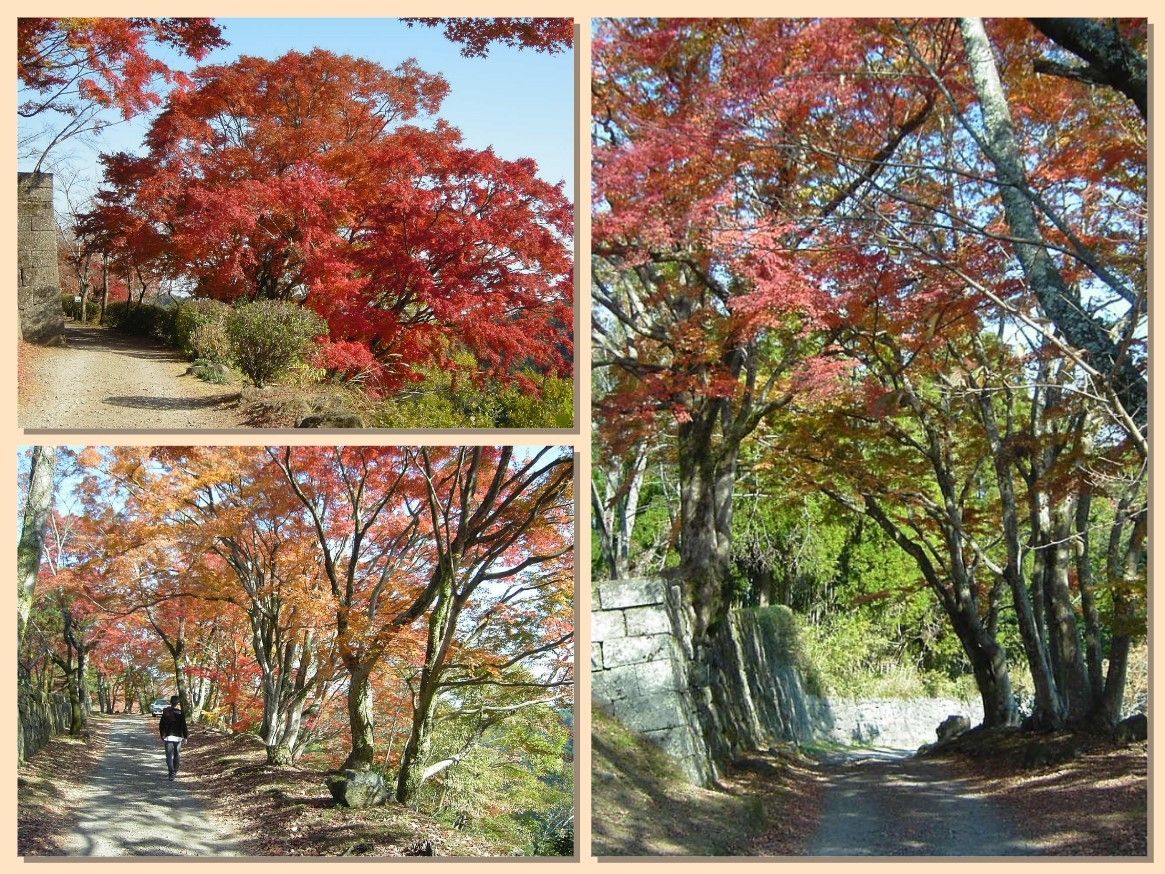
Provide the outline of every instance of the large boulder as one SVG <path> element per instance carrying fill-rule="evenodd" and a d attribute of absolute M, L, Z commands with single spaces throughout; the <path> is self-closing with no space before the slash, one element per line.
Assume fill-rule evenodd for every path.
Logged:
<path fill-rule="evenodd" d="M 1114 731 L 1115 739 L 1118 743 L 1129 743 L 1137 741 L 1143 741 L 1147 739 L 1148 730 L 1147 717 L 1145 713 L 1135 713 L 1117 724 Z"/>
<path fill-rule="evenodd" d="M 351 808 L 363 808 L 382 804 L 388 799 L 388 787 L 382 774 L 376 771 L 347 769 L 329 775 L 326 779 L 326 784 L 334 800 Z"/>
<path fill-rule="evenodd" d="M 949 715 L 936 729 L 937 738 L 940 743 L 951 739 L 969 731 L 971 726 L 969 718 L 959 714 Z"/>

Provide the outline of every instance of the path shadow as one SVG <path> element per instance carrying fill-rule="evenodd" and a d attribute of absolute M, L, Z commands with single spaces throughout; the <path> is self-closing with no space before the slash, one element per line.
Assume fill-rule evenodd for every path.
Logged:
<path fill-rule="evenodd" d="M 238 855 L 238 844 L 214 825 L 198 799 L 180 783 L 167 780 L 163 749 L 156 742 L 152 724 L 130 717 L 116 721 L 100 766 L 90 778 L 87 798 L 75 821 L 69 855 L 94 856 L 207 856 Z"/>
<path fill-rule="evenodd" d="M 66 324 L 66 348 L 72 349 L 110 352 L 142 360 L 149 360 L 170 363 L 182 363 L 183 359 L 177 352 L 156 339 L 121 333 L 111 329 L 77 324 Z"/>
<path fill-rule="evenodd" d="M 129 396 L 114 396 L 105 398 L 104 402 L 114 406 L 137 409 L 152 410 L 183 411 L 222 407 L 239 402 L 242 394 L 235 392 L 197 398 L 177 397 Z"/>
<path fill-rule="evenodd" d="M 917 759 L 896 751 L 860 750 L 825 757 L 827 783 L 826 802 L 819 828 L 809 852 L 815 856 L 997 856 L 1030 855 L 1037 851 L 1021 837 L 999 807 L 974 793 L 974 789 L 935 762 Z"/>

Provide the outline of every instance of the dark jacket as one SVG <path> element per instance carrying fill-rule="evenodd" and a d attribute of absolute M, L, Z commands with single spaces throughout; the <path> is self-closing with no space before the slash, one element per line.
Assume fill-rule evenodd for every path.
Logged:
<path fill-rule="evenodd" d="M 160 735 L 163 739 L 170 735 L 188 738 L 188 731 L 184 715 L 178 707 L 170 706 L 162 711 L 159 725 Z"/>

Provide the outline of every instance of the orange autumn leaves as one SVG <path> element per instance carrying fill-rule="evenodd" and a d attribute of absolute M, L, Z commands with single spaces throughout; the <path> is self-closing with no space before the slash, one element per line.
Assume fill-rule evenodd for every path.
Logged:
<path fill-rule="evenodd" d="M 181 638 L 194 666 L 209 662 L 199 649 L 209 628 L 232 616 L 236 629 L 249 621 L 254 641 L 247 661 L 261 663 L 231 680 L 253 696 L 259 673 L 271 674 L 259 637 L 298 642 L 296 659 L 315 668 L 321 685 L 343 675 L 344 665 L 379 663 L 384 700 L 399 698 L 401 678 L 424 664 L 430 589 L 439 557 L 438 541 L 463 513 L 475 517 L 491 498 L 502 497 L 459 557 L 453 589 L 464 615 L 448 653 L 450 679 L 486 681 L 519 664 L 537 676 L 569 676 L 573 650 L 573 512 L 570 477 L 542 475 L 538 470 L 567 471 L 571 461 L 554 450 L 515 457 L 498 448 L 164 447 L 83 450 L 76 459 L 82 478 L 77 492 L 82 510 L 73 520 L 77 531 L 65 563 L 77 589 L 111 628 L 119 616 L 141 616 L 170 646 Z M 567 701 L 571 687 L 556 684 L 557 694 Z M 474 477 L 457 476 L 474 464 Z"/>

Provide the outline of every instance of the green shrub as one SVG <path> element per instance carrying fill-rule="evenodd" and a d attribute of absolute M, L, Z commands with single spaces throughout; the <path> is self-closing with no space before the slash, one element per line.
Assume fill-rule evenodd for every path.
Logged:
<path fill-rule="evenodd" d="M 798 669 L 810 694 L 821 696 L 826 695 L 826 682 L 802 641 L 801 622 L 791 609 L 783 605 L 773 605 L 765 607 L 749 608 L 755 618 L 761 634 L 765 641 L 767 652 Z"/>
<path fill-rule="evenodd" d="M 923 696 L 973 697 L 975 690 L 973 678 L 967 673 L 953 675 L 924 667 L 912 656 L 897 632 L 880 626 L 876 619 L 865 612 L 831 613 L 820 624 L 801 623 L 799 638 L 807 661 L 818 670 L 823 691 L 831 697 L 856 698 L 909 698 Z"/>
<path fill-rule="evenodd" d="M 200 358 L 194 361 L 190 368 L 190 373 L 203 381 L 222 385 L 232 383 L 232 374 L 229 366 L 221 360 Z"/>
<path fill-rule="evenodd" d="M 228 360 L 230 350 L 226 332 L 226 323 L 232 310 L 228 304 L 212 299 L 195 299 L 181 302 L 175 307 L 173 337 L 174 343 L 186 357 L 194 359 L 199 358 L 222 361 Z"/>
<path fill-rule="evenodd" d="M 232 355 L 232 346 L 227 327 L 227 320 L 225 319 L 204 322 L 195 327 L 182 348 L 184 353 L 196 360 L 203 360 L 230 363 Z"/>
<path fill-rule="evenodd" d="M 140 336 L 151 337 L 172 343 L 175 313 L 174 308 L 161 307 L 146 303 L 138 304 L 122 301 L 108 304 L 106 308 L 106 323 L 116 330 Z"/>
<path fill-rule="evenodd" d="M 62 294 L 61 298 L 62 308 L 66 317 L 76 320 L 80 319 L 81 302 L 73 295 Z M 100 317 L 100 313 L 99 302 L 91 297 L 87 307 L 87 323 L 94 324 L 98 322 Z"/>
<path fill-rule="evenodd" d="M 455 389 L 452 369 L 424 368 L 424 379 L 381 403 L 374 413 L 376 427 L 400 429 L 476 427 L 529 428 L 567 428 L 574 424 L 573 382 L 569 380 L 528 374 L 535 384 L 535 391 L 526 390 L 515 384 L 505 385 L 492 380 L 479 385 L 463 375 L 457 380 Z M 458 357 L 456 363 L 473 367 L 472 358 Z"/>
<path fill-rule="evenodd" d="M 512 428 L 570 428 L 574 422 L 574 397 L 572 380 L 554 377 L 535 378 L 539 390 L 538 394 L 523 390 L 514 384 L 500 392 L 501 410 L 497 426 Z"/>
<path fill-rule="evenodd" d="M 326 331 L 326 324 L 320 316 L 300 305 L 285 301 L 260 300 L 245 304 L 234 310 L 227 323 L 227 331 L 231 345 L 233 362 L 254 385 L 261 387 L 277 379 L 279 375 L 305 359 L 314 338 Z"/>
<path fill-rule="evenodd" d="M 573 806 L 569 803 L 562 803 L 543 813 L 532 816 L 535 834 L 531 843 L 530 854 L 537 856 L 571 856 L 574 851 L 574 827 Z"/>

